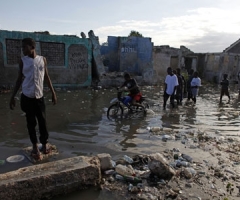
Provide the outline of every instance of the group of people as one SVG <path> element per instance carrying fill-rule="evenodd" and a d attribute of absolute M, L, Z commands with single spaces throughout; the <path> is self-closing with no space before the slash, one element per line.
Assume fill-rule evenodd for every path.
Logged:
<path fill-rule="evenodd" d="M 167 101 L 170 96 L 170 103 L 174 109 L 175 105 L 174 104 L 175 98 L 176 100 L 178 105 L 181 104 L 184 96 L 187 92 L 187 96 L 188 100 L 192 99 L 195 104 L 196 102 L 196 98 L 198 94 L 199 87 L 201 86 L 201 80 L 198 75 L 198 72 L 191 69 L 189 72 L 189 75 L 187 81 L 181 73 L 181 69 L 179 68 L 178 67 L 175 71 L 170 67 L 167 68 L 167 73 L 168 73 L 165 79 L 165 86 L 164 93 L 163 97 L 164 97 L 163 107 L 165 110 Z M 124 77 L 125 81 L 124 82 L 120 88 L 124 88 L 126 89 L 124 90 L 129 92 L 128 96 L 124 97 L 123 103 L 127 106 L 131 103 L 132 104 L 137 104 L 141 98 L 142 95 L 139 89 L 139 87 L 135 79 L 131 77 L 129 73 L 124 73 Z"/>
<path fill-rule="evenodd" d="M 20 87 L 22 87 L 21 102 L 21 108 L 26 114 L 27 127 L 31 142 L 32 142 L 32 156 L 40 160 L 40 151 L 45 154 L 47 154 L 51 151 L 47 145 L 48 141 L 48 134 L 45 110 L 45 104 L 43 94 L 43 84 L 45 79 L 52 93 L 52 100 L 53 104 L 56 104 L 57 100 L 56 94 L 52 85 L 49 75 L 48 76 L 47 63 L 45 57 L 36 54 L 36 42 L 31 38 L 26 38 L 22 40 L 22 50 L 24 55 L 20 61 L 18 77 L 10 101 L 10 108 L 14 110 L 15 104 L 15 97 Z M 195 104 L 199 88 L 201 85 L 201 80 L 198 76 L 198 72 L 192 70 L 189 72 L 189 76 L 187 80 L 181 74 L 180 68 L 173 70 L 170 66 L 167 70 L 168 75 L 166 76 L 165 83 L 163 108 L 165 109 L 167 101 L 170 96 L 170 102 L 173 108 L 174 106 L 174 100 L 177 99 L 177 104 L 181 104 L 184 94 L 188 93 L 188 100 L 192 99 Z M 138 85 L 135 79 L 131 77 L 129 73 L 125 73 L 124 78 L 125 80 L 121 87 L 126 89 L 130 94 L 125 98 L 123 103 L 126 105 L 133 104 L 137 104 L 140 100 L 142 96 Z M 221 99 L 224 94 L 229 94 L 227 90 L 229 84 L 226 76 L 224 76 L 224 80 L 221 82 L 222 88 Z M 42 144 L 42 149 L 39 149 L 38 145 L 38 140 L 35 129 L 38 122 L 40 135 L 39 139 Z"/>
<path fill-rule="evenodd" d="M 47 62 L 45 57 L 36 54 L 36 45 L 35 41 L 31 38 L 26 38 L 22 40 L 22 51 L 24 56 L 21 59 L 19 63 L 19 70 L 18 75 L 10 101 L 10 109 L 14 110 L 15 104 L 15 96 L 21 86 L 22 88 L 21 100 L 20 102 L 22 111 L 26 113 L 27 128 L 32 145 L 32 149 L 31 156 L 37 160 L 41 159 L 41 152 L 45 154 L 49 154 L 51 150 L 48 144 L 48 138 L 49 136 L 47 128 L 45 108 L 45 104 L 43 94 L 43 88 L 44 80 L 46 81 L 52 93 L 52 100 L 53 104 L 57 104 L 57 98 L 50 78 L 48 73 L 47 66 Z M 128 98 L 123 99 L 126 105 L 133 104 L 137 104 L 142 96 L 137 83 L 128 73 L 125 73 L 124 76 L 125 81 L 121 87 L 125 87 L 129 93 Z M 38 122 L 40 136 L 39 140 L 42 145 L 42 149 L 39 149 L 38 145 L 38 139 L 36 133 L 36 126 Z"/>
<path fill-rule="evenodd" d="M 180 105 L 183 99 L 183 95 L 187 93 L 187 97 L 189 101 L 191 98 L 195 104 L 196 102 L 196 98 L 198 94 L 199 87 L 201 86 L 201 80 L 198 75 L 199 75 L 197 71 L 194 72 L 192 69 L 189 71 L 188 79 L 186 81 L 183 75 L 181 75 L 181 69 L 177 67 L 177 70 L 173 70 L 170 66 L 167 69 L 167 75 L 165 79 L 165 87 L 163 97 L 164 101 L 163 104 L 163 108 L 166 109 L 166 104 L 170 96 L 170 103 L 174 109 L 175 106 L 174 101 L 177 100 L 177 104 Z"/>

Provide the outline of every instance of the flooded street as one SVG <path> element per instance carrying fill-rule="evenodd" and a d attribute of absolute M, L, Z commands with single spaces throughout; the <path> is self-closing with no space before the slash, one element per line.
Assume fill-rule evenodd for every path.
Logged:
<path fill-rule="evenodd" d="M 231 99 L 230 104 L 227 104 L 227 97 L 223 96 L 223 104 L 219 104 L 220 88 L 215 85 L 205 85 L 204 88 L 200 88 L 199 96 L 196 105 L 184 99 L 182 105 L 174 109 L 170 109 L 169 100 L 166 111 L 162 109 L 163 100 L 162 96 L 163 92 L 162 88 L 153 86 L 146 87 L 142 87 L 143 94 L 147 96 L 149 105 L 154 114 L 149 112 L 146 117 L 137 119 L 125 118 L 121 120 L 113 121 L 108 120 L 106 112 L 112 98 L 116 97 L 116 90 L 112 89 L 108 89 L 94 90 L 90 89 L 72 90 L 71 91 L 63 90 L 57 92 L 58 102 L 55 106 L 51 105 L 51 97 L 49 92 L 45 92 L 45 98 L 47 109 L 47 114 L 48 128 L 50 135 L 49 142 L 57 146 L 59 153 L 56 157 L 51 158 L 49 161 L 82 155 L 87 156 L 95 155 L 99 153 L 109 153 L 114 161 L 124 155 L 145 154 L 153 153 L 162 151 L 167 148 L 170 149 L 175 146 L 185 148 L 181 141 L 170 141 L 166 142 L 162 141 L 162 137 L 150 133 L 149 128 L 158 127 L 171 128 L 175 132 L 194 132 L 198 131 L 205 132 L 213 136 L 225 136 L 238 137 L 240 124 L 239 117 L 240 112 L 238 94 L 235 86 L 231 86 L 230 93 Z M 22 149 L 31 145 L 27 131 L 24 113 L 20 109 L 19 100 L 14 111 L 9 110 L 9 105 L 10 93 L 0 94 L 0 148 L 1 152 L 0 156 L 0 160 L 4 160 L 8 157 L 13 155 L 20 154 Z M 0 166 L 0 173 L 2 173 L 20 168 L 25 166 L 32 165 L 26 158 L 25 160 L 16 164 L 10 163 L 6 163 Z M 78 195 L 84 195 L 82 191 L 78 193 L 70 195 L 64 199 L 78 199 Z M 102 199 L 92 194 L 95 197 L 87 197 L 84 199 Z M 197 150 L 191 150 L 196 152 Z"/>

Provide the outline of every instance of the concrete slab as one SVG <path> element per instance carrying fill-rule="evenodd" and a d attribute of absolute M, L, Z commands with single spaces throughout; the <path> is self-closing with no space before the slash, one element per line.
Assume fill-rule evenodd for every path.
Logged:
<path fill-rule="evenodd" d="M 37 199 L 50 198 L 54 196 L 68 193 L 91 186 L 99 184 L 101 179 L 101 171 L 100 162 L 97 157 L 89 157 L 79 156 L 77 157 L 69 158 L 53 162 L 46 163 L 18 169 L 18 170 L 10 172 L 4 174 L 0 174 L 0 199 L 9 200 L 28 200 Z"/>
<path fill-rule="evenodd" d="M 42 154 L 44 153 L 40 152 L 41 159 L 39 160 L 34 159 L 31 155 L 32 150 L 32 146 L 27 147 L 23 149 L 23 153 L 26 158 L 28 158 L 29 161 L 35 164 L 42 163 L 42 162 L 46 162 L 48 159 L 49 158 L 59 154 L 59 153 L 56 146 L 49 143 L 48 142 L 48 146 L 51 150 L 52 151 L 48 154 Z M 38 148 L 40 149 L 42 148 L 41 143 L 39 146 L 38 144 Z"/>

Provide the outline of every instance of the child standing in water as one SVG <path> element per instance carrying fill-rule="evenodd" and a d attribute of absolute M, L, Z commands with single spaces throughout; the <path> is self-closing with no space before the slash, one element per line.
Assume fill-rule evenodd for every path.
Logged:
<path fill-rule="evenodd" d="M 196 98 L 198 94 L 199 86 L 201 86 L 201 80 L 198 76 L 198 72 L 196 72 L 198 71 L 194 72 L 192 82 L 191 80 L 191 85 L 192 99 L 194 102 L 195 104 L 196 102 Z"/>
<path fill-rule="evenodd" d="M 229 89 L 229 80 L 227 79 L 228 75 L 226 74 L 223 75 L 223 80 L 220 82 L 221 86 L 221 92 L 220 99 L 220 103 L 222 103 L 222 98 L 224 95 L 228 96 L 229 100 L 228 102 L 230 102 L 230 97 L 228 87 Z"/>

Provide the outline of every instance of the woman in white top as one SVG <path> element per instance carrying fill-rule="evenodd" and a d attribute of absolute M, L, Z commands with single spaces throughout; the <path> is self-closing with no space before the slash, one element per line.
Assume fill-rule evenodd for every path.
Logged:
<path fill-rule="evenodd" d="M 201 80 L 198 76 L 198 72 L 194 72 L 194 73 L 193 77 L 194 76 L 191 82 L 192 100 L 193 98 L 194 103 L 196 103 L 196 98 L 198 94 L 199 87 L 201 86 Z"/>

